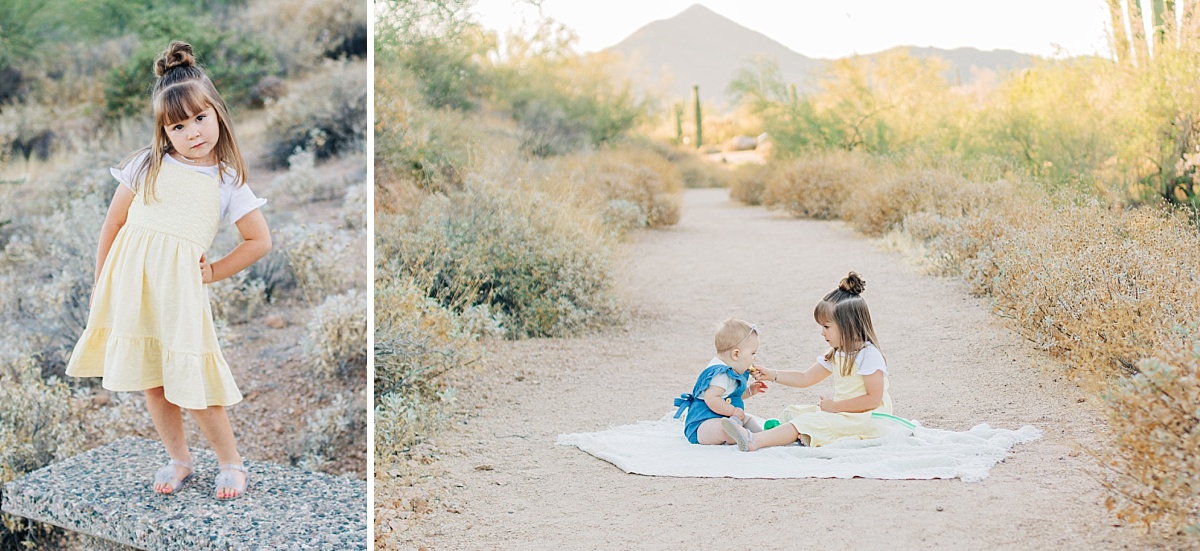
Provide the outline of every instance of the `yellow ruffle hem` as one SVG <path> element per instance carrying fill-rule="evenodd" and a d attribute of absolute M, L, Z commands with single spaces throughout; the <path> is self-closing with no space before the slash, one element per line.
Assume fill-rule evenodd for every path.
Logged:
<path fill-rule="evenodd" d="M 216 179 L 165 162 L 154 187 L 157 199 L 146 205 L 139 190 L 106 258 L 94 290 L 87 325 L 68 362 L 67 375 L 79 377 L 103 377 L 102 386 L 111 391 L 139 391 L 162 386 L 166 400 L 185 409 L 203 409 L 212 405 L 229 406 L 243 399 L 219 347 L 206 288 L 199 269 L 199 258 L 211 245 L 219 227 L 219 183 Z"/>

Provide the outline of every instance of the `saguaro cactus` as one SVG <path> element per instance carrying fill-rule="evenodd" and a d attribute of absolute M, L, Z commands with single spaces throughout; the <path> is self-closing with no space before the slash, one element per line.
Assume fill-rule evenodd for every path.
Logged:
<path fill-rule="evenodd" d="M 682 102 L 675 102 L 673 106 L 675 129 L 675 144 L 683 144 L 683 125 L 682 120 L 684 108 Z"/>
<path fill-rule="evenodd" d="M 698 150 L 702 145 L 702 119 L 698 85 L 693 85 L 693 89 L 692 98 L 694 107 L 695 129 L 695 145 Z"/>

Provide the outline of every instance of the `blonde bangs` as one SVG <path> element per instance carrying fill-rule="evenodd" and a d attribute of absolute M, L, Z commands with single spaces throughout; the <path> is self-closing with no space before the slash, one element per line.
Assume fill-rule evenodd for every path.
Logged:
<path fill-rule="evenodd" d="M 156 117 L 156 125 L 162 127 L 181 122 L 203 111 L 216 105 L 216 101 L 210 97 L 207 91 L 200 81 L 185 81 L 170 86 L 162 90 L 154 99 L 155 104 L 153 106 Z"/>
<path fill-rule="evenodd" d="M 834 312 L 836 307 L 836 303 L 827 300 L 823 300 L 818 302 L 814 309 L 814 320 L 820 325 L 834 320 Z"/>

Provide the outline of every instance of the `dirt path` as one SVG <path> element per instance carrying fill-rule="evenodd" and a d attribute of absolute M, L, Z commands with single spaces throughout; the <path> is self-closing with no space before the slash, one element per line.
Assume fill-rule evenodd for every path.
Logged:
<path fill-rule="evenodd" d="M 1045 357 L 995 320 L 982 300 L 970 297 L 961 283 L 921 275 L 897 253 L 883 250 L 840 223 L 797 220 L 730 202 L 726 190 L 688 190 L 678 227 L 643 233 L 636 238 L 621 277 L 632 317 L 625 326 L 591 338 L 502 343 L 490 358 L 488 371 L 457 374 L 459 415 L 440 439 L 438 464 L 447 499 L 404 537 L 431 550 L 511 549 L 793 549 L 815 544 L 828 549 L 1117 549 L 1156 547 L 1137 527 L 1117 526 L 1103 506 L 1105 493 L 1087 473 L 1094 463 L 1075 445 L 1093 446 L 1101 421 L 1077 389 L 1037 366 Z M 712 355 L 712 330 L 725 317 L 738 316 L 756 323 L 764 330 L 760 361 L 774 367 L 808 367 L 824 345 L 811 314 L 813 304 L 852 268 L 864 275 L 877 332 L 889 360 L 896 413 L 933 427 L 962 430 L 982 422 L 1009 429 L 1032 423 L 1044 431 L 1044 439 L 1020 446 L 982 482 L 794 479 L 790 480 L 683 479 L 630 475 L 573 447 L 554 445 L 558 433 L 593 431 L 662 416 Z M 807 390 L 777 386 L 748 403 L 748 411 L 771 417 L 789 403 L 812 403 L 830 388 L 827 382 Z"/>

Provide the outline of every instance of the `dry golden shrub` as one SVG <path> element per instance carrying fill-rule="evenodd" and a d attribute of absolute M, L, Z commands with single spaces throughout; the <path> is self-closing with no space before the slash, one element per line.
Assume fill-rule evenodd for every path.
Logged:
<path fill-rule="evenodd" d="M 1113 211 L 1097 204 L 1034 206 L 1005 221 L 983 216 L 981 222 L 964 227 L 993 233 L 970 236 L 976 242 L 990 242 L 966 262 L 966 275 L 981 290 L 995 297 L 1000 315 L 1014 319 L 1030 339 L 1063 356 L 1088 384 L 1101 385 L 1114 374 L 1133 372 L 1136 361 L 1150 356 L 1174 327 L 1188 323 L 1200 307 L 1200 253 L 1194 230 L 1178 219 L 1149 208 L 1130 211 Z"/>
<path fill-rule="evenodd" d="M 1194 544 L 1199 526 L 1196 513 L 1200 508 L 1200 421 L 1200 341 L 1195 326 L 1188 330 L 1183 330 L 1159 348 L 1153 356 L 1137 363 L 1138 374 L 1119 382 L 1103 396 L 1109 407 L 1108 418 L 1115 445 L 1096 454 L 1107 470 L 1102 482 L 1111 494 L 1105 503 L 1122 521 L 1143 524 L 1161 523 L 1170 529 L 1190 531 Z"/>
<path fill-rule="evenodd" d="M 768 182 L 763 202 L 768 207 L 781 209 L 796 217 L 823 219 L 833 219 L 840 215 L 843 205 L 854 189 L 876 184 L 876 176 L 870 167 L 871 161 L 867 155 L 837 151 L 819 154 L 792 162 L 778 170 Z"/>
<path fill-rule="evenodd" d="M 708 161 L 693 154 L 679 155 L 672 163 L 678 168 L 684 187 L 691 189 L 700 188 L 714 188 L 729 187 L 731 179 L 731 172 L 729 166 Z"/>
<path fill-rule="evenodd" d="M 952 217 L 960 217 L 981 207 L 997 197 L 996 190 L 982 184 L 972 182 L 950 171 L 933 169 L 919 169 L 902 172 L 877 184 L 855 188 L 842 208 L 842 218 L 851 223 L 860 231 L 870 236 L 880 236 L 895 228 L 909 215 L 922 212 L 929 212 Z"/>
<path fill-rule="evenodd" d="M 679 170 L 670 162 L 649 150 L 637 148 L 622 148 L 571 155 L 549 165 L 552 180 L 558 180 L 568 193 L 590 205 L 621 229 L 632 227 L 658 227 L 677 224 L 680 213 L 680 192 L 683 186 Z"/>
<path fill-rule="evenodd" d="M 730 186 L 730 198 L 748 205 L 758 205 L 762 204 L 768 181 L 772 179 L 776 170 L 776 164 L 744 164 L 734 169 L 729 178 Z"/>

